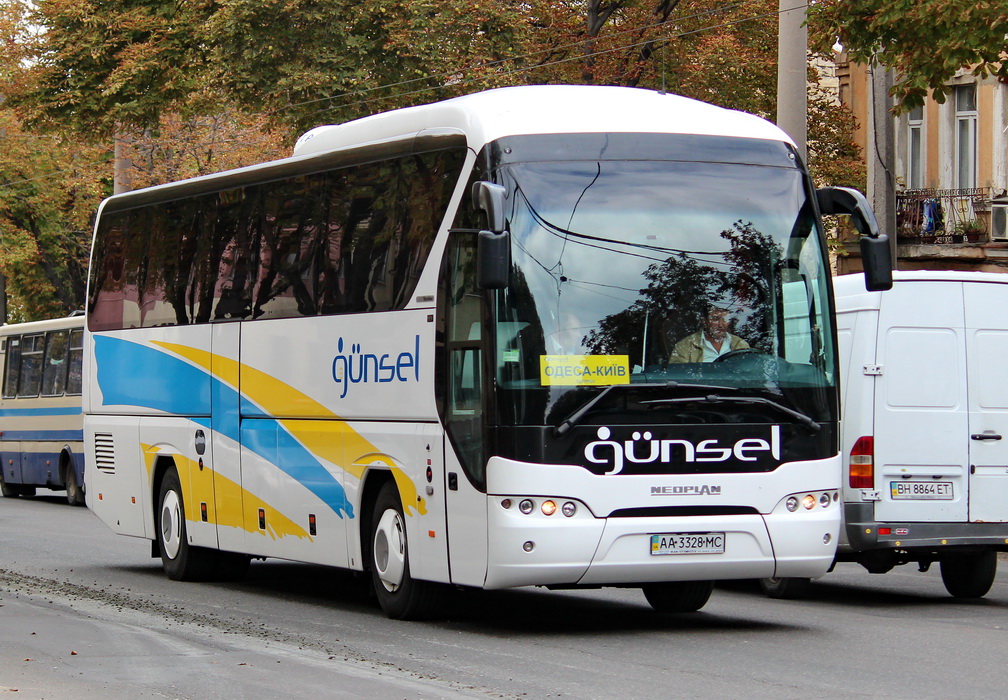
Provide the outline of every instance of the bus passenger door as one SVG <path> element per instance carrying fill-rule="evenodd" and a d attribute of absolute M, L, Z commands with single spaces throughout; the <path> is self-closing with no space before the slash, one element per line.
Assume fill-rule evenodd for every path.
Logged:
<path fill-rule="evenodd" d="M 239 351 L 241 324 L 236 322 L 212 324 L 211 350 L 211 372 L 214 379 L 212 386 L 210 428 L 205 437 L 214 479 L 214 503 L 219 547 L 224 550 L 246 551 L 246 526 L 244 514 L 239 434 L 240 408 L 239 381 Z"/>
<path fill-rule="evenodd" d="M 488 552 L 487 531 L 487 497 L 485 492 L 487 379 L 485 368 L 487 357 L 485 346 L 488 334 L 484 332 L 488 315 L 484 294 L 476 285 L 476 236 L 459 233 L 451 237 L 447 248 L 441 295 L 446 326 L 442 377 L 437 389 L 442 395 L 446 437 L 444 444 L 446 511 L 449 542 L 449 563 L 452 583 L 482 587 L 486 577 Z"/>

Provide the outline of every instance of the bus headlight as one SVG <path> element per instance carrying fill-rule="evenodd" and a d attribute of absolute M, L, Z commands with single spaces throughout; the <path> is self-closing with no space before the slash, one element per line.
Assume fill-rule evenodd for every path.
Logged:
<path fill-rule="evenodd" d="M 789 496 L 785 504 L 788 511 L 793 512 L 798 508 L 798 499 L 794 496 Z"/>
<path fill-rule="evenodd" d="M 562 514 L 567 517 L 571 517 L 575 514 L 577 509 L 575 504 L 570 501 L 566 501 L 563 505 L 561 509 Z"/>
<path fill-rule="evenodd" d="M 520 512 L 527 515 L 531 513 L 534 507 L 534 503 L 529 499 L 524 499 L 520 501 L 518 507 Z"/>

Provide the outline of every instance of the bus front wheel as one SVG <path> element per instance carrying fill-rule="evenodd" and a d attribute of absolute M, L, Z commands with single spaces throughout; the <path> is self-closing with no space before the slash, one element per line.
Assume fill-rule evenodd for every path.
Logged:
<path fill-rule="evenodd" d="M 371 556 L 370 566 L 373 585 L 379 604 L 388 617 L 395 619 L 422 619 L 434 613 L 443 587 L 436 583 L 412 579 L 410 571 L 409 546 L 401 500 L 394 481 L 388 481 L 383 485 L 375 502 L 371 526 Z"/>
<path fill-rule="evenodd" d="M 189 545 L 187 538 L 183 495 L 178 475 L 175 468 L 169 468 L 165 474 L 160 487 L 156 519 L 157 539 L 164 570 L 171 580 L 197 580 L 206 578 L 213 569 L 214 562 L 213 557 L 214 552 Z"/>
<path fill-rule="evenodd" d="M 714 581 L 683 581 L 646 584 L 642 586 L 642 590 L 648 602 L 655 611 L 662 613 L 684 613 L 695 612 L 702 608 L 708 601 L 714 588 Z"/>

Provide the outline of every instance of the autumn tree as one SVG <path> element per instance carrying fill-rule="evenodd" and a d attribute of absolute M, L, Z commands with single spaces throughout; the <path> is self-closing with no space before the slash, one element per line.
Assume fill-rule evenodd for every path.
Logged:
<path fill-rule="evenodd" d="M 854 61 L 881 65 L 896 70 L 897 81 L 892 90 L 899 111 L 906 111 L 921 105 L 930 92 L 938 102 L 943 102 L 949 89 L 948 82 L 961 70 L 969 70 L 979 77 L 994 75 L 1008 80 L 1008 6 L 1001 0 L 821 0 L 809 5 L 810 25 L 809 40 L 825 54 L 838 39 Z"/>
<path fill-rule="evenodd" d="M 9 109 L 0 109 L 0 140 L 4 144 L 0 154 L 0 273 L 5 278 L 8 301 L 8 321 L 34 320 L 64 315 L 83 306 L 94 208 L 107 187 L 110 174 L 108 153 L 100 148 L 83 145 L 72 139 L 25 132 Z"/>

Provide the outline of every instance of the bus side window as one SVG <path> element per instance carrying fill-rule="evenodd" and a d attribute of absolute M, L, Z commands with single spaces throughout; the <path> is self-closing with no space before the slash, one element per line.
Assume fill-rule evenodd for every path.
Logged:
<path fill-rule="evenodd" d="M 44 335 L 39 335 L 24 336 L 22 340 L 20 379 L 17 393 L 17 397 L 35 397 L 39 395 L 40 383 L 42 375 L 44 346 Z"/>
<path fill-rule="evenodd" d="M 7 346 L 3 392 L 3 398 L 14 398 L 17 394 L 17 390 L 20 373 L 21 347 L 21 337 L 12 337 L 7 341 Z"/>
<path fill-rule="evenodd" d="M 68 338 L 68 331 L 54 331 L 47 334 L 47 338 L 42 379 L 41 396 L 61 396 L 64 392 L 67 374 Z"/>
<path fill-rule="evenodd" d="M 83 330 L 75 330 L 70 333 L 68 364 L 68 373 L 65 393 L 69 395 L 80 395 L 82 392 L 82 369 L 83 347 Z"/>

